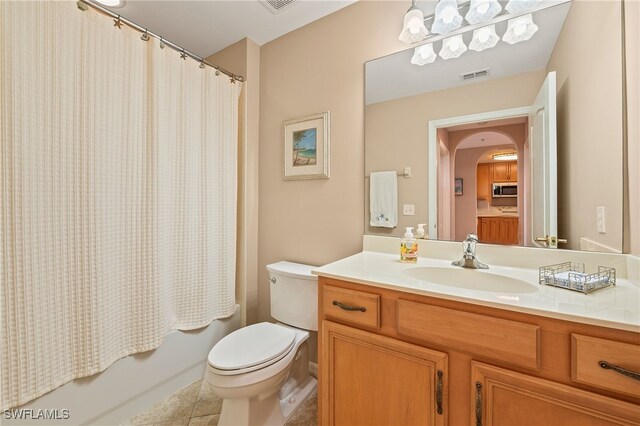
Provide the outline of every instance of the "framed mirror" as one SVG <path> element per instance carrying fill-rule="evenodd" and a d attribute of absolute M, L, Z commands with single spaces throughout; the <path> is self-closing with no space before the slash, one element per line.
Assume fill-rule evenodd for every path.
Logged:
<path fill-rule="evenodd" d="M 417 65 L 418 46 L 367 62 L 365 66 L 365 234 L 402 236 L 405 227 L 425 223 L 429 238 L 462 241 L 468 233 L 477 233 L 481 242 L 621 253 L 623 233 L 623 94 L 622 9 L 619 1 L 563 2 L 532 13 L 532 18 L 538 29 L 529 40 L 511 44 L 500 41 L 492 48 L 481 51 L 467 50 L 458 57 L 445 60 L 438 56 L 432 63 Z M 369 174 L 381 171 L 397 171 L 398 212 L 396 227 L 371 226 Z M 498 36 L 506 32 L 508 23 L 504 21 L 495 25 Z M 473 31 L 461 33 L 466 47 L 471 43 Z M 443 39 L 432 43 L 435 54 L 442 50 Z M 456 194 L 457 182 L 462 182 L 464 190 Z"/>

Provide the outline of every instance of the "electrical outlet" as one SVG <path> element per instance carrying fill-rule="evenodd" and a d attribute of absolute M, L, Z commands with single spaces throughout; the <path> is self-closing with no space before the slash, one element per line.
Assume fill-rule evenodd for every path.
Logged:
<path fill-rule="evenodd" d="M 403 215 L 407 216 L 411 216 L 415 215 L 415 205 L 411 204 L 404 204 L 403 207 Z"/>
<path fill-rule="evenodd" d="M 605 222 L 605 208 L 604 206 L 600 206 L 596 208 L 597 216 L 597 231 L 602 234 L 606 233 Z"/>

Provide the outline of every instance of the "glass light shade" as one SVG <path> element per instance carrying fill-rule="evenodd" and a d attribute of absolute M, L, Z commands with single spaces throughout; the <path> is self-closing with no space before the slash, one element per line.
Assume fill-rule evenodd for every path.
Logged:
<path fill-rule="evenodd" d="M 445 60 L 458 57 L 468 49 L 464 42 L 461 34 L 454 36 L 443 40 L 443 46 L 438 55 Z"/>
<path fill-rule="evenodd" d="M 480 52 L 486 49 L 493 48 L 497 44 L 500 39 L 496 33 L 495 24 L 491 25 L 474 30 L 473 35 L 472 41 L 470 42 L 469 49 Z"/>
<path fill-rule="evenodd" d="M 533 22 L 532 15 L 528 14 L 515 18 L 509 20 L 507 30 L 502 38 L 502 40 L 510 44 L 514 44 L 523 41 L 529 40 L 538 30 L 538 26 Z"/>
<path fill-rule="evenodd" d="M 440 0 L 435 9 L 435 18 L 431 30 L 433 33 L 442 34 L 452 31 L 460 27 L 462 23 L 462 17 L 458 11 L 458 5 L 456 0 Z"/>
<path fill-rule="evenodd" d="M 531 10 L 541 3 L 543 0 L 510 0 L 505 8 L 509 13 L 513 14 L 517 14 Z"/>
<path fill-rule="evenodd" d="M 471 0 L 469 11 L 464 18 L 471 24 L 474 24 L 491 20 L 502 10 L 502 7 L 497 0 Z"/>
<path fill-rule="evenodd" d="M 405 15 L 403 28 L 399 36 L 399 40 L 406 44 L 410 44 L 418 42 L 424 39 L 429 33 L 424 24 L 424 16 L 421 10 L 412 6 Z"/>
<path fill-rule="evenodd" d="M 414 51 L 414 54 L 410 62 L 415 65 L 423 66 L 430 63 L 434 62 L 437 56 L 436 55 L 433 48 L 433 43 L 428 44 L 417 47 Z"/>

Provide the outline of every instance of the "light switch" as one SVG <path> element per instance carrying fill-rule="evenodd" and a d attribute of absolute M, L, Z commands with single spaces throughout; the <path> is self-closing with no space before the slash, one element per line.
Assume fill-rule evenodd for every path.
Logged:
<path fill-rule="evenodd" d="M 605 208 L 604 206 L 600 206 L 596 208 L 597 214 L 597 231 L 602 234 L 606 233 L 605 222 Z"/>
<path fill-rule="evenodd" d="M 411 204 L 404 204 L 403 207 L 403 215 L 407 216 L 411 216 L 415 215 L 415 205 Z"/>

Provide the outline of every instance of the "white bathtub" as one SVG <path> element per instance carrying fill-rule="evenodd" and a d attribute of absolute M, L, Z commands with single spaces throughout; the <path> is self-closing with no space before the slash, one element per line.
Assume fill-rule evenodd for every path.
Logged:
<path fill-rule="evenodd" d="M 172 331 L 167 335 L 163 344 L 156 350 L 130 356 L 117 361 L 103 372 L 89 377 L 74 380 L 18 408 L 38 410 L 42 409 L 59 410 L 69 410 L 69 418 L 65 420 L 7 420 L 2 412 L 0 422 L 4 425 L 26 425 L 30 424 L 73 425 L 87 424 L 116 425 L 121 424 L 133 416 L 146 410 L 166 397 L 204 376 L 207 356 L 211 348 L 223 337 L 240 327 L 240 309 L 237 305 L 235 314 L 230 318 L 213 321 L 208 327 L 193 331 Z"/>

